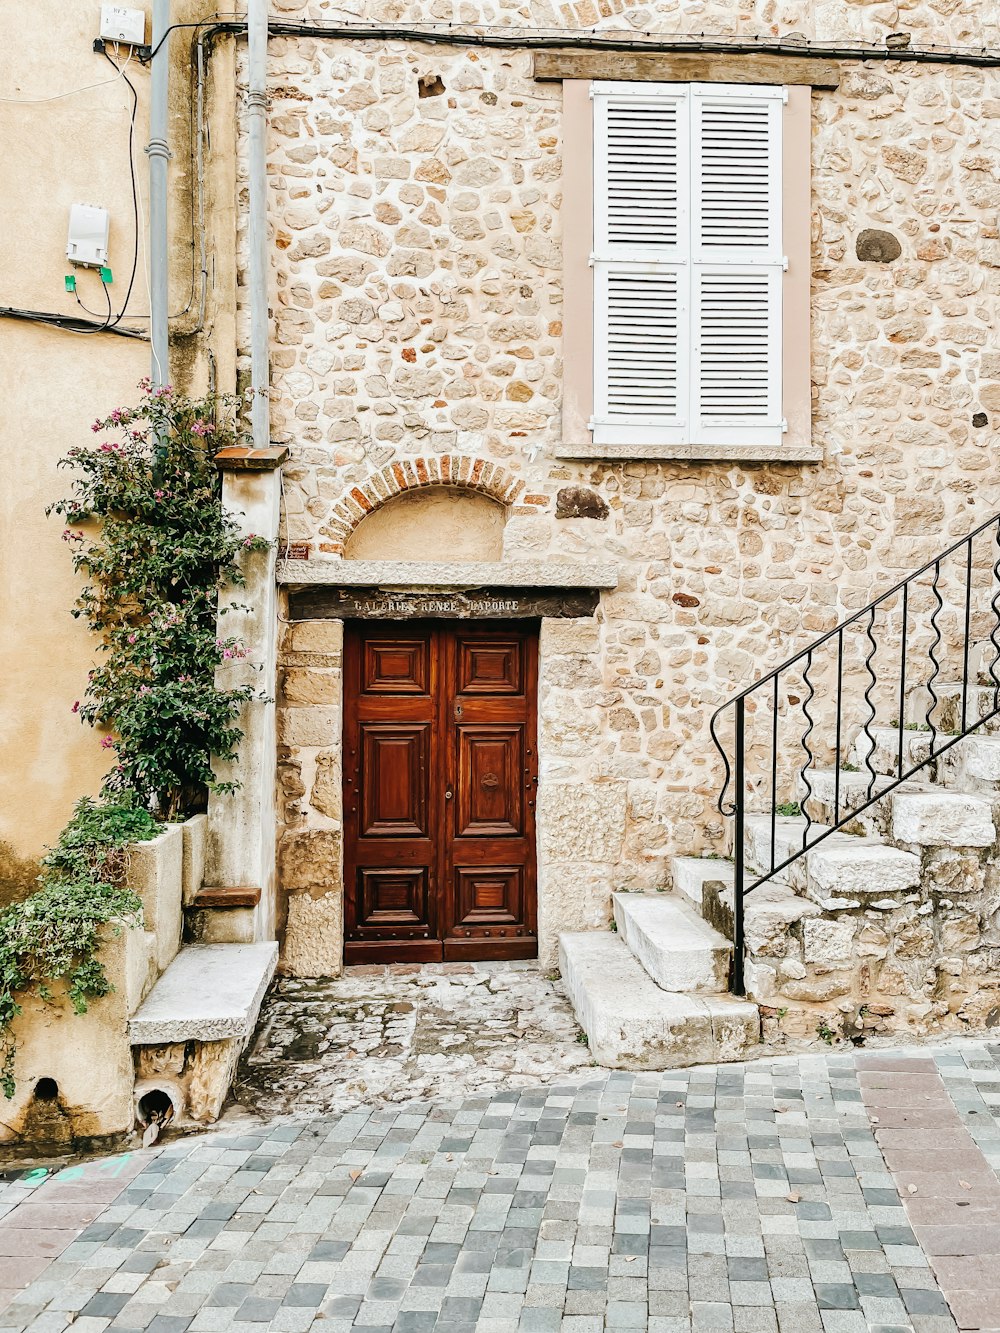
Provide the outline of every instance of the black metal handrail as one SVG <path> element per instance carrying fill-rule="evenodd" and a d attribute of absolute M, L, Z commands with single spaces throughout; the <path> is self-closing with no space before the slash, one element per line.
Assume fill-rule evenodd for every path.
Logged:
<path fill-rule="evenodd" d="M 711 716 L 710 733 L 726 770 L 717 805 L 724 818 L 734 820 L 733 992 L 744 994 L 744 900 L 749 893 L 770 880 L 934 761 L 1000 713 L 1000 516 L 996 514 L 727 701 Z M 961 710 L 957 724 L 945 731 L 937 725 L 941 702 L 936 689 L 950 647 L 942 630 L 942 569 L 955 556 L 959 620 L 950 644 L 961 644 Z M 865 688 L 846 694 L 846 706 L 856 705 L 867 746 L 863 760 L 868 777 L 861 790 L 863 800 L 846 800 L 843 773 L 855 770 L 843 760 L 845 732 L 851 718 L 845 716 L 845 687 L 854 665 L 866 676 Z M 781 782 L 796 778 L 804 821 L 801 846 L 779 862 L 775 851 Z M 880 700 L 893 699 L 898 710 L 894 774 L 879 775 L 872 764 L 876 743 L 872 731 Z M 745 841 L 747 815 L 758 811 L 770 815 L 770 867 L 748 883 Z M 977 639 L 993 651 L 988 671 L 993 706 L 969 719 L 970 653 Z M 822 750 L 831 751 L 833 776 L 832 821 L 821 824 L 813 819 L 809 807 L 816 799 L 813 781 Z M 929 734 L 928 754 L 904 770 L 905 733 L 915 729 Z M 918 725 L 905 720 L 910 691 L 922 685 L 930 700 Z M 912 643 L 921 625 L 921 591 L 933 604 L 923 623 L 931 641 L 921 647 Z M 825 658 L 836 685 L 818 694 L 814 673 Z M 719 723 L 727 714 L 732 716 L 732 759 L 719 736 Z M 781 735 L 781 717 L 793 718 L 800 709 L 804 726 L 795 728 L 791 739 Z M 975 542 L 991 533 L 988 561 L 976 560 Z M 761 746 L 754 724 L 759 716 L 770 722 Z M 862 643 L 852 656 L 850 636 L 853 630 Z M 977 593 L 977 574 L 989 576 Z M 898 613 L 898 635 L 892 633 L 892 617 Z M 890 671 L 882 670 L 887 655 Z"/>

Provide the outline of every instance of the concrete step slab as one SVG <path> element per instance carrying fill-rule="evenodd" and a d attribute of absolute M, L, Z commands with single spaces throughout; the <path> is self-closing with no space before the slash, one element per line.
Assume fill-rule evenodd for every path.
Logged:
<path fill-rule="evenodd" d="M 975 685 L 970 682 L 966 692 L 965 713 L 965 726 L 975 720 L 986 718 L 982 730 L 988 734 L 1000 733 L 1000 696 L 992 683 Z M 942 732 L 958 732 L 963 730 L 963 688 L 960 682 L 943 681 L 934 685 L 934 693 L 938 701 L 932 715 L 936 728 Z M 907 702 L 907 720 L 926 725 L 927 711 L 932 703 L 930 692 L 922 685 L 909 690 Z"/>
<path fill-rule="evenodd" d="M 617 1069 L 664 1070 L 697 1063 L 739 1060 L 759 1041 L 759 1012 L 752 1002 L 725 996 L 702 997 L 666 992 L 655 984 L 624 943 L 612 932 L 561 934 L 559 944 L 561 975 L 581 1026 L 586 1033 L 593 1057 L 601 1064 Z"/>
<path fill-rule="evenodd" d="M 919 856 L 901 849 L 857 837 L 833 846 L 835 834 L 805 856 L 808 896 L 825 908 L 833 910 L 861 904 L 872 898 L 885 898 L 894 894 L 904 894 L 920 888 L 921 864 Z"/>
<path fill-rule="evenodd" d="M 821 915 L 823 911 L 818 904 L 783 885 L 768 882 L 746 894 L 744 901 L 744 930 L 748 952 L 781 957 L 796 950 L 790 946 L 798 923 L 804 919 Z M 717 894 L 708 896 L 707 909 L 708 920 L 730 941 L 734 936 L 734 887 L 729 885 Z"/>
<path fill-rule="evenodd" d="M 902 745 L 904 773 L 925 761 L 929 755 L 931 736 L 930 731 L 893 727 L 870 727 L 870 733 L 861 731 L 854 741 L 852 759 L 866 777 L 868 759 L 877 775 L 898 776 L 900 745 Z"/>
<path fill-rule="evenodd" d="M 829 825 L 817 819 L 807 822 L 804 816 L 777 816 L 773 822 L 773 857 L 772 852 L 772 820 L 769 814 L 746 816 L 744 842 L 748 885 L 755 876 L 767 873 L 772 865 L 778 866 L 789 857 L 802 851 L 804 836 L 811 843 L 828 830 Z M 773 882 L 805 892 L 808 888 L 805 862 L 800 858 L 773 876 Z M 829 835 L 824 841 L 823 847 L 855 847 L 860 840 L 856 834 L 840 831 Z M 826 810 L 821 802 L 820 809 Z"/>
<path fill-rule="evenodd" d="M 169 1044 L 191 1040 L 212 1041 L 248 1038 L 254 1030 L 261 1004 L 277 964 L 278 946 L 273 942 L 246 944 L 184 945 L 129 1021 L 130 1040 L 133 1045 Z"/>
<path fill-rule="evenodd" d="M 900 789 L 892 797 L 892 837 L 895 842 L 917 846 L 978 848 L 992 845 L 997 840 L 991 801 L 972 795 L 944 790 L 913 792 Z"/>
<path fill-rule="evenodd" d="M 678 993 L 717 994 L 727 991 L 731 953 L 730 943 L 685 903 L 671 895 L 647 895 L 616 893 L 613 897 L 614 916 L 619 936 L 656 984 L 664 990 Z"/>
<path fill-rule="evenodd" d="M 715 857 L 696 857 L 676 856 L 671 859 L 671 869 L 674 894 L 687 900 L 698 914 L 702 915 L 704 884 L 714 882 L 731 884 L 733 879 L 733 865 L 731 861 Z"/>
<path fill-rule="evenodd" d="M 946 788 L 972 794 L 1000 794 L 1000 735 L 976 732 L 957 741 L 936 760 L 937 778 Z"/>

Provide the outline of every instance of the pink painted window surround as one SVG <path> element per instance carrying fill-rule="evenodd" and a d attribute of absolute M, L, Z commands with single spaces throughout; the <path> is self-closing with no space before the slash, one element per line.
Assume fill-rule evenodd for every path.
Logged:
<path fill-rule="evenodd" d="M 804 87 L 589 82 L 564 81 L 564 388 L 561 457 L 816 461 L 823 453 L 811 441 L 809 342 L 810 148 L 810 88 Z"/>

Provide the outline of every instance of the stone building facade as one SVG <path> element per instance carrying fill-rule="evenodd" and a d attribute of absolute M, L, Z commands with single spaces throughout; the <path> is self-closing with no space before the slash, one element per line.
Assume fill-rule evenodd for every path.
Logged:
<path fill-rule="evenodd" d="M 558 931 L 606 928 L 612 891 L 668 887 L 670 854 L 725 853 L 723 822 L 715 807 L 721 770 L 707 730 L 711 713 L 729 696 L 1000 508 L 1000 485 L 991 455 L 1000 421 L 1000 354 L 992 346 L 1000 292 L 1000 70 L 961 62 L 841 59 L 791 88 L 791 102 L 808 120 L 807 182 L 786 180 L 808 248 L 808 427 L 795 448 L 584 449 L 567 395 L 581 357 L 567 242 L 578 217 L 581 114 L 589 115 L 590 77 L 540 79 L 523 31 L 649 35 L 876 44 L 903 28 L 915 47 L 994 47 L 1000 38 L 996 4 L 739 3 L 420 4 L 418 0 L 274 0 L 273 19 L 315 25 L 306 35 L 272 34 L 269 47 L 269 163 L 272 275 L 272 442 L 284 447 L 278 718 L 278 917 L 287 972 L 334 975 L 343 963 L 343 619 L 293 614 L 302 589 L 364 587 L 401 594 L 497 586 L 593 589 L 592 614 L 539 618 L 537 827 L 539 957 L 554 961 Z M 392 32 L 420 23 L 452 33 L 447 45 Z M 377 26 L 328 38 L 315 29 L 330 24 Z M 508 29 L 511 45 L 481 46 L 475 36 Z"/>

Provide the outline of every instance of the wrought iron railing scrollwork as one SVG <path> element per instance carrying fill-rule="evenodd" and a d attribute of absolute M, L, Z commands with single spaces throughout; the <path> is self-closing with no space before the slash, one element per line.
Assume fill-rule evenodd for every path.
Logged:
<path fill-rule="evenodd" d="M 721 705 L 711 718 L 710 734 L 722 760 L 724 778 L 716 805 L 732 825 L 734 873 L 732 990 L 744 994 L 745 899 L 904 783 L 921 774 L 962 739 L 1000 714 L 1000 517 L 998 513 Z M 893 715 L 881 726 L 898 730 L 892 750 L 894 772 L 880 774 L 875 767 L 877 718 L 887 708 Z M 790 792 L 804 820 L 790 852 L 779 855 L 778 820 Z M 747 863 L 746 819 L 751 815 L 769 816 L 764 864 Z M 947 681 L 960 685 L 951 726 L 942 726 L 943 689 Z M 845 761 L 844 748 L 855 735 L 862 736 L 863 768 Z M 825 818 L 818 818 L 818 775 L 824 758 L 828 766 Z M 919 721 L 907 721 L 913 690 L 923 689 L 926 706 L 918 710 Z M 912 733 L 927 737 L 926 753 L 908 751 L 905 738 Z M 974 645 L 985 650 L 985 660 L 969 671 Z M 979 690 L 974 708 L 969 708 L 973 689 Z"/>

